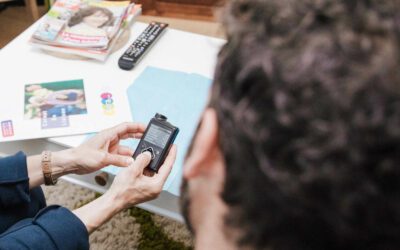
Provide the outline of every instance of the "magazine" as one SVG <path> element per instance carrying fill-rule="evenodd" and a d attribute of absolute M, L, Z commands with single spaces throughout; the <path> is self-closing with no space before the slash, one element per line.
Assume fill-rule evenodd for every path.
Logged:
<path fill-rule="evenodd" d="M 63 45 L 64 44 L 57 44 L 46 42 L 43 39 L 39 40 L 33 36 L 40 31 L 40 26 L 30 40 L 31 45 L 43 49 L 47 51 L 56 52 L 60 52 L 64 54 L 68 54 L 81 56 L 98 60 L 103 61 L 107 58 L 112 51 L 118 41 L 126 30 L 131 24 L 135 17 L 141 14 L 141 5 L 135 4 L 130 4 L 122 19 L 119 29 L 115 35 L 109 40 L 108 45 L 104 48 L 93 47 L 89 48 Z"/>
<path fill-rule="evenodd" d="M 112 1 L 83 0 L 58 0 L 46 15 L 42 23 L 33 35 L 36 42 L 49 45 L 61 45 L 69 47 L 86 48 L 96 48 L 103 49 L 107 47 L 109 43 L 119 31 L 123 20 L 130 5 L 129 1 L 116 2 Z"/>

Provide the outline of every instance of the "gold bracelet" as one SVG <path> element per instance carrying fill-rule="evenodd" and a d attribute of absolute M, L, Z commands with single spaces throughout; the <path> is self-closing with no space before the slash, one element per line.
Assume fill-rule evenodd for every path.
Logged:
<path fill-rule="evenodd" d="M 57 179 L 54 179 L 52 174 L 51 159 L 51 152 L 49 151 L 43 151 L 42 154 L 42 159 L 41 164 L 42 162 L 42 168 L 44 179 L 44 183 L 47 187 L 49 185 L 54 185 L 57 183 Z"/>

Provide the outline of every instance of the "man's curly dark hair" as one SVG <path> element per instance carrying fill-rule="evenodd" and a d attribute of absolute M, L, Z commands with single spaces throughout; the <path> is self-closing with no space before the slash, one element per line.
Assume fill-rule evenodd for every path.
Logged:
<path fill-rule="evenodd" d="M 222 198 L 232 210 L 226 219 L 226 224 L 241 229 L 240 245 L 258 249 L 400 249 L 400 0 L 231 0 L 225 11 L 225 23 L 228 33 L 228 42 L 220 52 L 213 87 L 211 105 L 216 110 L 219 121 L 219 141 L 226 163 L 226 178 Z"/>

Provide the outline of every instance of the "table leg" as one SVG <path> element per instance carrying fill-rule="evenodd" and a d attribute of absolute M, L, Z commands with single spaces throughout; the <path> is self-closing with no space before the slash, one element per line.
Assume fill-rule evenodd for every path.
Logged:
<path fill-rule="evenodd" d="M 33 19 L 35 21 L 39 19 L 39 15 L 38 8 L 36 0 L 24 0 L 27 10 L 27 12 L 29 12 Z"/>

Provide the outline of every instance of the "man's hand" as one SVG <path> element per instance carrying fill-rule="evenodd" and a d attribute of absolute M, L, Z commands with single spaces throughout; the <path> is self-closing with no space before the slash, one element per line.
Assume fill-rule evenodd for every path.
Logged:
<path fill-rule="evenodd" d="M 126 167 L 133 163 L 132 156 L 134 152 L 131 148 L 119 144 L 121 139 L 136 138 L 141 138 L 145 130 L 145 126 L 143 124 L 135 123 L 124 123 L 102 131 L 76 148 L 71 149 L 60 152 L 60 157 L 64 157 L 64 159 L 73 159 L 68 162 L 63 162 L 63 167 L 69 169 L 65 172 L 72 172 L 76 174 L 87 174 L 98 170 L 109 165 L 113 165 L 121 167 Z"/>
<path fill-rule="evenodd" d="M 112 128 L 102 131 L 76 148 L 51 153 L 51 165 L 53 177 L 58 178 L 66 174 L 72 173 L 79 174 L 87 174 L 98 170 L 109 165 L 113 165 L 121 167 L 128 167 L 133 161 L 132 156 L 134 151 L 128 147 L 123 146 L 119 144 L 121 139 L 136 138 L 141 138 L 145 130 L 145 125 L 137 123 L 123 123 Z M 41 185 L 44 181 L 41 163 L 41 155 L 34 155 L 27 157 L 27 164 L 29 180 L 29 185 L 30 189 Z"/>
<path fill-rule="evenodd" d="M 84 223 L 90 235 L 96 228 L 97 228 L 109 220 L 113 216 L 122 210 L 142 202 L 156 198 L 160 193 L 165 182 L 171 170 L 176 157 L 176 146 L 173 145 L 164 163 L 160 168 L 158 172 L 151 177 L 145 175 L 144 170 L 149 163 L 151 158 L 150 154 L 146 152 L 138 156 L 134 162 L 127 167 L 122 169 L 115 178 L 113 183 L 109 190 L 104 195 L 80 208 L 73 211 L 76 216 Z"/>
<path fill-rule="evenodd" d="M 107 193 L 114 197 L 121 207 L 121 209 L 129 207 L 155 198 L 159 195 L 166 180 L 171 171 L 174 162 L 175 162 L 177 150 L 175 144 L 170 149 L 169 153 L 159 171 L 150 177 L 145 173 L 145 169 L 150 162 L 151 156 L 149 152 L 141 153 L 130 166 L 121 170 L 115 178 L 113 183 Z"/>

